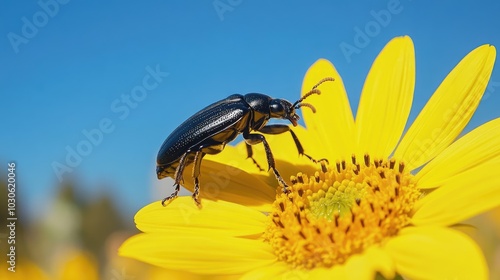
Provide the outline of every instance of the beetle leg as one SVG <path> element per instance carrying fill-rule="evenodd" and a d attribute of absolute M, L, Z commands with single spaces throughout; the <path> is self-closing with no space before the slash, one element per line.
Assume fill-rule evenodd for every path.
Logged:
<path fill-rule="evenodd" d="M 287 185 L 276 168 L 275 167 L 275 163 L 274 158 L 269 145 L 266 140 L 264 136 L 260 134 L 251 134 L 247 132 L 246 131 L 243 135 L 244 138 L 246 143 L 250 145 L 254 145 L 259 143 L 263 143 L 265 150 L 268 163 L 269 167 L 267 170 L 272 169 L 275 176 L 279 183 L 283 186 L 285 194 L 287 191 Z"/>
<path fill-rule="evenodd" d="M 200 174 L 200 170 L 202 159 L 203 158 L 205 154 L 201 151 L 197 151 L 194 160 L 193 173 L 192 175 L 194 179 L 194 193 L 193 191 L 192 197 L 195 202 L 200 209 L 201 207 L 201 203 L 199 199 L 199 192 L 200 188 L 199 184 L 199 180 L 198 178 Z"/>
<path fill-rule="evenodd" d="M 166 206 L 166 203 L 176 198 L 177 197 L 180 190 L 180 182 L 183 181 L 182 177 L 183 173 L 186 163 L 187 155 L 188 155 L 190 151 L 188 151 L 182 155 L 179 161 L 179 164 L 176 169 L 174 177 L 174 183 L 175 189 L 173 193 L 167 197 L 164 198 L 161 202 L 163 206 Z"/>
<path fill-rule="evenodd" d="M 258 131 L 267 134 L 281 134 L 286 132 L 290 132 L 295 144 L 299 154 L 305 156 L 310 160 L 315 163 L 326 161 L 326 163 L 328 163 L 328 159 L 324 158 L 317 160 L 313 158 L 304 152 L 304 149 L 298 138 L 291 128 L 287 125 L 279 124 L 276 124 L 272 125 L 268 125 L 263 127 Z"/>
<path fill-rule="evenodd" d="M 245 143 L 246 145 L 247 154 L 247 158 L 250 158 L 260 171 L 264 171 L 263 167 L 262 169 L 261 167 L 253 157 L 253 150 L 251 146 L 247 143 Z"/>

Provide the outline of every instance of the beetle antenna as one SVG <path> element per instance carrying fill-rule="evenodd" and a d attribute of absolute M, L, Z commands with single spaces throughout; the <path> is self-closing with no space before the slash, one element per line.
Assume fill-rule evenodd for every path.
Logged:
<path fill-rule="evenodd" d="M 323 83 L 327 81 L 334 81 L 336 80 L 332 77 L 328 77 L 324 78 L 317 83 L 317 84 L 312 87 L 312 89 L 315 89 Z"/>
<path fill-rule="evenodd" d="M 308 92 L 293 104 L 293 107 L 296 107 L 297 104 L 301 104 L 300 103 L 311 95 L 316 94 L 321 94 L 321 91 L 317 89 L 312 89 L 312 90 Z"/>
<path fill-rule="evenodd" d="M 295 109 L 299 109 L 301 107 L 307 107 L 311 109 L 313 113 L 316 113 L 316 110 L 314 106 L 308 103 L 300 103 L 296 105 L 295 108 Z"/>
<path fill-rule="evenodd" d="M 336 80 L 332 77 L 326 77 L 321 80 L 315 85 L 314 84 L 313 88 L 293 104 L 293 107 L 295 107 L 308 97 L 313 94 L 321 94 L 321 91 L 318 89 L 316 88 L 319 86 L 323 83 L 327 81 L 334 81 Z M 307 107 L 309 107 L 308 105 Z"/>

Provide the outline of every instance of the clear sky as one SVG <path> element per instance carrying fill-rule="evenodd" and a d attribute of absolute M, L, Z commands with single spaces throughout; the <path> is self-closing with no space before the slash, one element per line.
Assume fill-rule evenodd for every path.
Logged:
<path fill-rule="evenodd" d="M 7 162 L 15 161 L 17 165 L 19 202 L 32 218 L 54 194 L 60 178 L 75 178 L 84 188 L 79 193 L 85 197 L 107 192 L 120 201 L 120 208 L 130 215 L 150 201 L 161 199 L 155 177 L 155 158 L 161 143 L 178 124 L 206 105 L 234 93 L 260 92 L 292 100 L 297 99 L 305 70 L 320 57 L 333 62 L 342 76 L 352 105 L 356 108 L 365 76 L 376 55 L 392 37 L 409 34 L 415 43 L 417 68 L 416 89 L 411 119 L 413 119 L 448 72 L 470 51 L 480 45 L 487 43 L 500 47 L 500 5 L 498 1 L 262 1 L 234 0 L 200 1 L 102 1 L 52 0 L 28 1 L 3 1 L 0 11 L 0 122 L 1 126 L 0 149 L 1 175 L 7 172 Z M 467 130 L 499 116 L 500 92 L 500 73 L 497 62 L 487 92 Z M 356 53 L 346 53 L 345 46 L 356 48 Z M 67 166 L 59 172 L 53 172 L 55 167 Z M 162 190 L 170 193 L 170 182 L 167 187 Z"/>

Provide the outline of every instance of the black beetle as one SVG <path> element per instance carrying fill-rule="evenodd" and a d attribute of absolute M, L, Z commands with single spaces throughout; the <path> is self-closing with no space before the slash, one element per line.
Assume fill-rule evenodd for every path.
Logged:
<path fill-rule="evenodd" d="M 321 94 L 317 87 L 322 83 L 328 81 L 335 81 L 330 76 L 319 81 L 308 93 L 292 104 L 288 101 L 283 99 L 274 99 L 269 96 L 258 93 L 250 93 L 245 95 L 235 94 L 208 106 L 196 113 L 185 121 L 172 132 L 163 143 L 158 153 L 156 170 L 158 179 L 169 177 L 173 178 L 175 189 L 173 193 L 161 201 L 163 206 L 165 202 L 176 198 L 180 189 L 180 184 L 183 180 L 182 175 L 185 167 L 194 162 L 193 172 L 194 184 L 194 191 L 192 196 L 196 204 L 200 207 L 199 194 L 199 179 L 201 162 L 205 154 L 216 154 L 221 152 L 227 143 L 234 140 L 241 132 L 246 143 L 248 158 L 251 158 L 258 168 L 262 170 L 253 157 L 252 145 L 263 143 L 267 158 L 269 169 L 273 170 L 275 176 L 286 192 L 287 185 L 275 167 L 275 162 L 270 148 L 263 134 L 251 133 L 251 131 L 257 131 L 266 134 L 280 134 L 286 132 L 290 132 L 300 155 L 304 155 L 316 163 L 313 158 L 304 153 L 304 150 L 296 135 L 287 125 L 281 124 L 266 125 L 270 118 L 287 119 L 296 127 L 299 117 L 294 110 L 303 107 L 308 107 L 315 112 L 315 108 L 310 104 L 301 102 L 312 94 Z"/>

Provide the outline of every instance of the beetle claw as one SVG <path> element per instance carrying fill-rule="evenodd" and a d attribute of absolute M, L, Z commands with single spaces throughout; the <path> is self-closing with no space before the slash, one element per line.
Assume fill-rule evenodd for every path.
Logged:
<path fill-rule="evenodd" d="M 171 196 L 164 198 L 161 202 L 162 206 L 166 207 L 164 206 L 166 206 L 172 201 L 173 197 L 169 197 Z"/>
<path fill-rule="evenodd" d="M 314 163 L 316 164 L 319 163 L 325 162 L 326 164 L 330 164 L 329 163 L 328 159 L 324 158 L 322 158 L 318 160 L 317 160 L 310 156 L 304 153 L 300 154 L 306 157 Z"/>
<path fill-rule="evenodd" d="M 252 156 L 246 158 L 250 158 L 257 167 L 259 170 L 260 171 L 262 172 L 265 171 Z M 269 172 L 269 169 L 268 170 Z"/>
<path fill-rule="evenodd" d="M 196 194 L 196 197 L 194 193 L 192 197 L 197 207 L 200 209 L 202 208 L 202 205 L 200 200 L 198 196 Z"/>
<path fill-rule="evenodd" d="M 178 184 L 174 184 L 175 188 L 173 193 L 167 197 L 164 198 L 161 202 L 162 206 L 164 206 L 164 207 L 170 203 L 171 201 L 177 197 L 180 190 L 180 185 Z"/>
<path fill-rule="evenodd" d="M 194 186 L 194 190 L 192 196 L 192 198 L 199 209 L 201 209 L 202 206 L 199 197 L 199 189 L 200 191 L 199 181 L 198 177 L 195 177 L 194 180 L 195 185 Z"/>
<path fill-rule="evenodd" d="M 283 188 L 283 193 L 288 195 L 289 193 L 290 195 L 291 191 L 286 184 Z"/>

